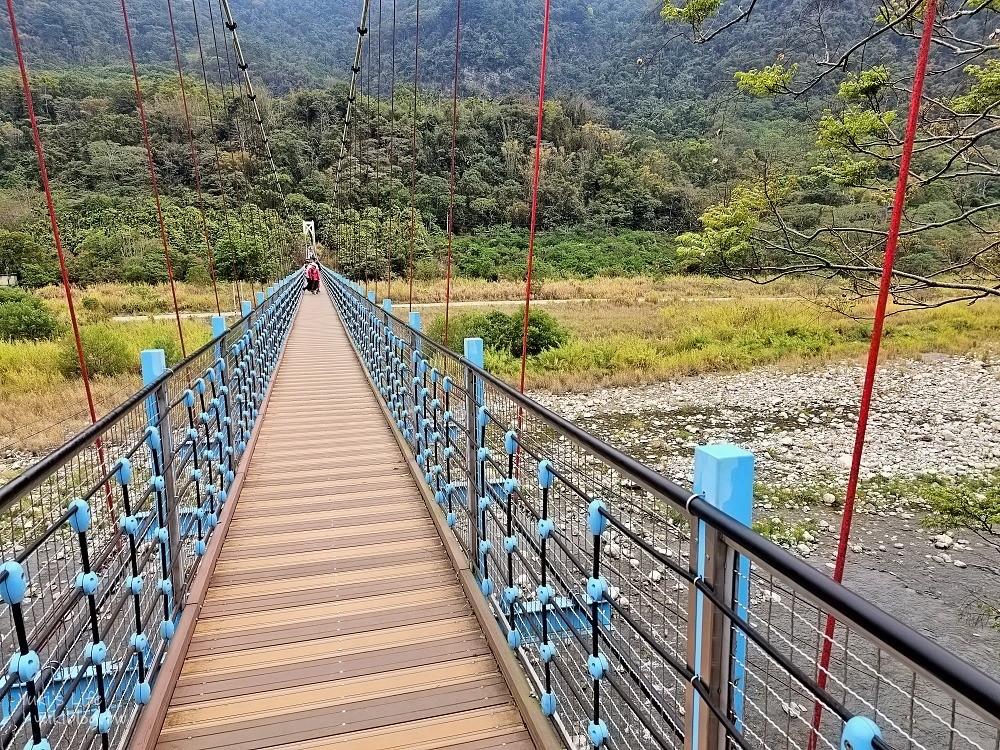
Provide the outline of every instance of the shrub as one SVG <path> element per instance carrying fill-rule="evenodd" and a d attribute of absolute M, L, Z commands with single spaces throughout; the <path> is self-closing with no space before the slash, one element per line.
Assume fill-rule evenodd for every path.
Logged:
<path fill-rule="evenodd" d="M 183 357 L 178 338 L 177 337 L 165 333 L 156 335 L 143 346 L 143 349 L 160 349 L 164 350 L 166 363 L 168 367 L 172 367 L 182 361 Z"/>
<path fill-rule="evenodd" d="M 99 325 L 81 329 L 81 338 L 88 371 L 91 376 L 116 376 L 137 369 L 138 363 L 126 338 L 121 332 L 107 325 Z M 75 342 L 72 337 L 67 337 L 60 343 L 59 368 L 64 377 L 79 377 L 81 372 Z"/>
<path fill-rule="evenodd" d="M 2 289 L 0 293 L 0 339 L 16 341 L 37 341 L 50 339 L 57 335 L 61 327 L 59 321 L 44 305 L 41 300 L 30 294 L 17 290 Z"/>
<path fill-rule="evenodd" d="M 523 312 L 508 314 L 496 310 L 485 313 L 466 313 L 452 316 L 449 322 L 449 344 L 452 349 L 459 351 L 465 338 L 479 337 L 483 339 L 485 349 L 520 358 L 523 344 Z M 528 354 L 532 356 L 563 345 L 569 341 L 568 331 L 551 315 L 541 310 L 532 310 L 529 316 L 528 335 Z M 444 341 L 444 316 L 439 316 L 432 322 L 428 334 L 437 341 Z"/>

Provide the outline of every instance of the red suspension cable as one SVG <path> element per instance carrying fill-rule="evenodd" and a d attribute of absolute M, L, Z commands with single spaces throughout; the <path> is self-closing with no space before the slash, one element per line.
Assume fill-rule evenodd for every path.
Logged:
<path fill-rule="evenodd" d="M 410 190 L 410 231 L 409 262 L 409 308 L 412 312 L 414 284 L 414 260 L 416 229 L 415 190 L 416 167 L 417 161 L 417 138 L 419 59 L 420 2 L 420 0 L 416 0 L 415 9 L 415 42 L 414 65 L 413 96 L 412 154 Z"/>
<path fill-rule="evenodd" d="M 177 298 L 176 287 L 162 209 L 146 115 L 145 112 L 127 9 L 125 0 L 120 0 L 135 88 L 137 99 L 137 104 L 140 117 L 151 180 L 152 188 L 163 248 L 182 354 L 186 359 L 186 350 Z"/>
<path fill-rule="evenodd" d="M 12 0 L 6 0 L 13 41 L 17 59 L 31 127 L 33 142 L 39 167 L 54 242 L 57 253 L 69 314 L 89 412 L 92 423 L 97 423 L 97 414 L 78 322 L 76 315 L 62 240 L 46 166 L 44 150 L 34 109 L 27 68 L 22 49 Z M 103 440 L 99 438 L 95 443 L 102 475 L 108 474 Z M 106 503 L 109 513 L 114 515 L 114 501 L 110 483 L 105 483 L 104 487 Z"/>
<path fill-rule="evenodd" d="M 21 80 L 31 127 L 34 146 L 39 166 L 42 185 L 45 193 L 51 229 L 60 267 L 61 275 L 65 294 L 88 406 L 92 422 L 98 421 L 84 352 L 74 305 L 66 261 L 53 198 L 45 162 L 44 150 L 34 109 L 26 63 L 22 51 L 12 0 L 6 0 L 14 47 L 20 71 Z"/>
<path fill-rule="evenodd" d="M 833 577 L 838 582 L 842 582 L 864 449 L 864 442 L 868 424 L 895 258 L 906 195 L 910 167 L 919 119 L 922 95 L 934 26 L 936 0 L 928 0 L 923 21 L 923 29 L 916 66 L 907 126 L 904 139 L 890 225 L 887 238 L 879 292 L 868 356 L 852 459 Z M 820 688 L 826 687 L 836 621 L 832 615 L 827 615 L 824 639 L 817 680 Z M 813 727 L 809 742 L 809 750 L 815 750 L 823 707 L 817 702 L 814 710 Z"/>
<path fill-rule="evenodd" d="M 444 346 L 448 348 L 449 340 L 450 300 L 452 256 L 454 225 L 457 132 L 458 116 L 458 96 L 460 49 L 461 11 L 461 0 L 456 0 L 455 54 L 454 63 L 453 92 L 453 107 L 449 193 L 448 228 L 446 274 Z"/>
<path fill-rule="evenodd" d="M 543 130 L 547 55 L 550 15 L 550 0 L 545 0 L 542 36 L 539 95 L 536 128 L 536 141 L 534 155 L 532 194 L 526 280 L 525 304 L 523 325 L 520 382 L 520 391 L 524 393 L 525 387 L 530 305 L 532 290 L 532 282 L 533 260 L 537 222 L 538 194 L 540 178 L 541 150 Z"/>
<path fill-rule="evenodd" d="M 392 0 L 391 64 L 390 83 L 389 120 L 390 126 L 388 152 L 388 230 L 387 255 L 387 288 L 386 297 L 391 299 L 392 262 L 395 243 L 394 222 L 393 185 L 393 164 L 395 133 L 395 97 L 396 75 L 396 41 L 397 37 L 396 16 L 396 0 Z"/>

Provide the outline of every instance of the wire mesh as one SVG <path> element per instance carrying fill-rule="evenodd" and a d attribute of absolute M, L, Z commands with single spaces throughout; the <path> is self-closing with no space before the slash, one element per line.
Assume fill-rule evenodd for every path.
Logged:
<path fill-rule="evenodd" d="M 0 747 L 46 739 L 53 748 L 125 747 L 182 611 L 184 598 L 218 521 L 300 298 L 298 274 L 278 286 L 267 302 L 202 349 L 112 410 L 108 415 L 0 490 L 0 657 L 16 666 L 0 678 Z M 27 585 L 22 593 L 16 584 L 23 579 Z"/>

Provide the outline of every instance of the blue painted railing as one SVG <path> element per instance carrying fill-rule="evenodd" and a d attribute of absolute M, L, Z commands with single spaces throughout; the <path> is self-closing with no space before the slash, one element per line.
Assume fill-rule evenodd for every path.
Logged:
<path fill-rule="evenodd" d="M 211 542 L 301 297 L 301 272 L 275 283 L 254 305 L 243 304 L 243 317 L 228 330 L 222 317 L 213 320 L 214 340 L 170 370 L 160 350 L 142 352 L 143 389 L 98 422 L 0 489 L 0 656 L 7 667 L 0 675 L 0 748 L 15 746 L 32 750 L 125 747 L 138 715 L 147 702 L 183 610 L 187 591 Z"/>
<path fill-rule="evenodd" d="M 483 370 L 482 341 L 466 340 L 463 358 L 422 334 L 420 313 L 411 311 L 407 323 L 392 315 L 392 303 L 325 268 L 325 284 L 377 393 L 412 455 L 420 478 L 459 542 L 498 621 L 536 691 L 542 712 L 553 720 L 569 747 L 802 748 L 995 750 L 1000 744 L 1000 685 L 750 529 L 754 457 L 734 446 L 703 446 L 696 451 L 694 491 L 676 485 L 523 395 Z M 827 616 L 836 618 L 831 665 L 822 688 L 818 672 Z"/>

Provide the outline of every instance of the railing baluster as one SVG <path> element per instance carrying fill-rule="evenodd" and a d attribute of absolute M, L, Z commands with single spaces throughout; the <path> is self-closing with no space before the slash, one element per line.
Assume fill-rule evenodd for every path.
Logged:
<path fill-rule="evenodd" d="M 22 605 L 28 590 L 28 577 L 24 568 L 19 562 L 11 561 L 0 566 L 0 599 L 9 606 L 17 643 L 18 651 L 9 661 L 8 670 L 11 677 L 15 677 L 24 684 L 32 739 L 24 750 L 50 750 L 50 743 L 42 737 L 38 701 L 39 697 L 36 682 L 41 666 L 39 657 L 29 644 Z"/>
<path fill-rule="evenodd" d="M 555 523 L 549 516 L 549 497 L 554 480 L 554 476 L 550 462 L 544 460 L 538 464 L 538 481 L 542 494 L 542 505 L 541 516 L 536 526 L 540 539 L 540 550 L 539 555 L 541 580 L 536 593 L 540 607 L 542 636 L 539 648 L 539 657 L 544 665 L 544 691 L 539 698 L 544 716 L 551 716 L 555 714 L 557 703 L 556 696 L 552 688 L 551 675 L 552 661 L 556 653 L 556 645 L 549 640 L 549 613 L 551 605 L 559 606 L 555 599 L 555 592 L 548 582 L 548 567 L 547 550 L 549 537 L 555 532 Z M 516 434 L 512 431 L 507 433 L 505 441 L 508 458 L 509 487 L 505 487 L 508 497 L 508 529 L 510 525 L 511 513 L 510 509 L 517 487 L 517 481 L 514 477 L 514 456 L 517 449 Z"/>
<path fill-rule="evenodd" d="M 111 728 L 112 716 L 108 709 L 108 704 L 104 679 L 103 665 L 108 655 L 108 648 L 101 638 L 98 608 L 96 595 L 101 583 L 100 578 L 91 568 L 90 554 L 87 533 L 91 526 L 92 519 L 89 505 L 83 500 L 77 499 L 70 504 L 68 521 L 72 530 L 76 534 L 80 552 L 82 572 L 76 577 L 76 586 L 86 598 L 88 610 L 91 641 L 85 648 L 83 669 L 87 669 L 88 664 L 93 667 L 98 701 L 98 710 L 91 720 L 91 727 L 100 734 L 102 747 L 106 750 L 109 746 L 108 734 Z"/>
<path fill-rule="evenodd" d="M 588 523 L 592 538 L 592 574 L 587 583 L 587 591 L 590 601 L 591 649 L 587 662 L 588 671 L 592 679 L 593 690 L 592 719 L 588 727 L 588 734 L 594 747 L 602 747 L 610 738 L 610 730 L 601 715 L 601 682 L 606 676 L 609 669 L 609 660 L 600 650 L 600 604 L 607 596 L 609 588 L 608 582 L 601 574 L 602 535 L 607 530 L 607 520 L 600 511 L 607 508 L 601 500 L 593 500 L 588 509 Z"/>

